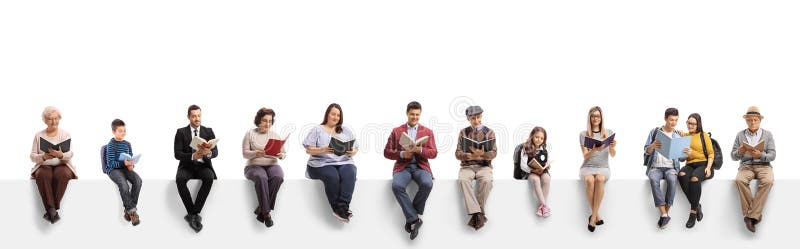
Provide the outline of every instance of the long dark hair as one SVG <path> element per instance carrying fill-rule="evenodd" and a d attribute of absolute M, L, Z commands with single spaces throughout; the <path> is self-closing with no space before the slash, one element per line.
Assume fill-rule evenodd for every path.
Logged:
<path fill-rule="evenodd" d="M 693 118 L 696 119 L 697 125 L 697 131 L 698 133 L 702 133 L 704 132 L 702 124 L 702 122 L 700 114 L 696 113 L 691 113 L 687 119 L 687 122 L 689 118 Z"/>
<path fill-rule="evenodd" d="M 526 141 L 524 145 L 525 153 L 530 157 L 536 156 L 535 155 L 535 150 L 536 150 L 534 142 L 534 135 L 538 132 L 542 132 L 544 137 L 541 147 L 544 150 L 546 150 L 547 138 L 547 133 L 544 128 L 537 126 L 535 127 L 534 127 L 530 133 L 528 140 Z"/>
<path fill-rule="evenodd" d="M 339 104 L 335 103 L 332 103 L 327 107 L 323 121 L 322 121 L 321 125 L 326 125 L 328 122 L 328 117 L 333 108 L 337 108 L 340 113 L 340 118 L 337 124 L 336 125 L 335 131 L 337 134 L 342 132 L 343 130 L 342 126 L 343 122 L 343 114 L 342 109 Z"/>

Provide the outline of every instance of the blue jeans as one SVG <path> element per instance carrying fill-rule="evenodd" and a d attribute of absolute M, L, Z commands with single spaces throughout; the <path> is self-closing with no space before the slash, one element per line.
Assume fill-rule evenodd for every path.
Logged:
<path fill-rule="evenodd" d="M 136 211 L 139 195 L 141 189 L 142 181 L 138 174 L 134 171 L 130 171 L 126 168 L 117 168 L 109 172 L 108 176 L 118 187 L 125 211 L 129 213 Z M 130 187 L 128 184 L 130 181 Z"/>
<path fill-rule="evenodd" d="M 678 185 L 677 172 L 674 168 L 650 168 L 647 173 L 649 180 L 654 201 L 656 207 L 663 206 L 663 205 L 672 206 L 674 199 L 676 190 Z M 666 194 L 662 193 L 661 186 L 661 179 L 665 179 L 667 183 L 667 189 Z"/>
<path fill-rule="evenodd" d="M 356 167 L 350 163 L 346 165 L 331 165 L 320 167 L 313 167 L 307 166 L 309 175 L 313 179 L 317 179 L 322 181 L 324 185 L 327 198 L 330 205 L 333 210 L 337 210 L 337 208 L 345 208 L 349 211 L 349 205 L 351 201 L 354 190 L 356 179 Z"/>
<path fill-rule="evenodd" d="M 408 223 L 415 221 L 424 211 L 425 205 L 433 186 L 432 175 L 426 170 L 419 168 L 417 164 L 409 164 L 406 168 L 399 172 L 393 174 L 392 186 L 392 190 L 397 201 L 401 207 L 407 222 Z M 419 188 L 412 202 L 405 188 L 410 184 L 411 179 L 418 184 Z"/>

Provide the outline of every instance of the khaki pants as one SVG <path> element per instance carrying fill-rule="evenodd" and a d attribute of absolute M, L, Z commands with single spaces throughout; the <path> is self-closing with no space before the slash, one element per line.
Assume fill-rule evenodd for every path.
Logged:
<path fill-rule="evenodd" d="M 465 204 L 468 214 L 472 214 L 480 212 L 484 212 L 486 202 L 493 186 L 492 182 L 493 180 L 492 167 L 483 167 L 475 165 L 471 166 L 462 166 L 459 172 L 458 180 L 464 196 Z M 478 187 L 477 196 L 476 196 L 473 185 L 473 179 L 477 179 L 478 183 Z"/>
<path fill-rule="evenodd" d="M 768 166 L 740 166 L 735 181 L 739 194 L 742 210 L 744 217 L 752 218 L 760 221 L 762 217 L 762 212 L 769 193 L 773 185 L 774 179 L 772 167 Z M 751 191 L 750 182 L 754 179 L 758 180 L 758 187 L 754 197 Z"/>

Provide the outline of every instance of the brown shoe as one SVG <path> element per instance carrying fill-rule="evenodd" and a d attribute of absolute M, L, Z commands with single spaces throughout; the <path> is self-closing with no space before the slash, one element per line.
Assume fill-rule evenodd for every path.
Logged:
<path fill-rule="evenodd" d="M 753 219 L 752 219 L 748 217 L 744 217 L 744 221 L 747 229 L 748 230 L 751 232 L 755 233 L 756 231 L 755 224 L 753 223 Z"/>
<path fill-rule="evenodd" d="M 471 214 L 471 217 L 468 223 L 468 227 L 469 226 L 477 230 L 478 216 L 476 212 L 475 214 Z"/>
<path fill-rule="evenodd" d="M 124 212 L 124 216 L 123 217 L 126 221 L 130 222 L 131 220 L 130 214 L 128 212 Z"/>
<path fill-rule="evenodd" d="M 131 212 L 129 216 L 130 216 L 131 222 L 133 226 L 136 226 L 140 224 L 140 219 L 138 215 L 139 214 L 135 212 Z"/>
<path fill-rule="evenodd" d="M 475 228 L 475 230 L 478 230 L 484 226 L 487 220 L 484 214 L 482 213 L 478 213 L 477 216 L 476 220 L 477 220 Z"/>

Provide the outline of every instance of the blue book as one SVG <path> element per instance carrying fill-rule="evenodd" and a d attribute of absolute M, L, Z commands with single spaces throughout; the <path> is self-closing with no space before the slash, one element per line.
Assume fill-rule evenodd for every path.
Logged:
<path fill-rule="evenodd" d="M 138 164 L 141 154 L 135 155 L 137 156 L 132 156 L 126 153 L 121 153 L 118 160 L 123 161 L 128 161 L 133 160 L 134 162 L 134 164 Z"/>
<path fill-rule="evenodd" d="M 673 160 L 680 158 L 688 157 L 687 153 L 683 153 L 683 149 L 690 147 L 691 138 L 690 136 L 673 138 L 668 135 L 662 131 L 659 131 L 656 135 L 655 139 L 661 143 L 661 148 L 656 149 L 657 152 L 668 159 Z"/>

